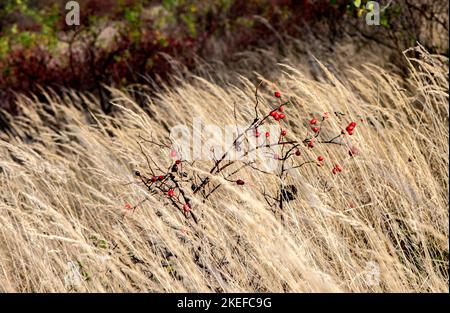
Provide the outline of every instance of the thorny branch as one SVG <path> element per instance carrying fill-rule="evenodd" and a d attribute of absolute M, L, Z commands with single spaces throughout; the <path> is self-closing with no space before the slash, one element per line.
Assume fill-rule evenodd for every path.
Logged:
<path fill-rule="evenodd" d="M 345 130 L 339 130 L 338 134 L 328 139 L 319 139 L 322 135 L 322 129 L 330 115 L 326 112 L 319 121 L 313 118 L 309 121 L 312 133 L 302 141 L 294 140 L 284 140 L 288 133 L 283 129 L 281 121 L 285 118 L 284 107 L 290 104 L 291 100 L 283 100 L 279 91 L 274 94 L 278 101 L 274 108 L 260 118 L 259 113 L 259 99 L 258 92 L 263 82 L 259 82 L 255 89 L 254 119 L 242 132 L 238 132 L 232 144 L 222 154 L 218 159 L 214 158 L 212 166 L 207 177 L 196 172 L 193 166 L 195 161 L 190 163 L 186 160 L 177 159 L 171 163 L 167 170 L 162 169 L 155 160 L 144 152 L 142 143 L 153 145 L 161 149 L 173 149 L 170 145 L 156 141 L 152 136 L 148 139 L 138 135 L 140 152 L 144 155 L 151 177 L 147 177 L 138 171 L 135 172 L 145 187 L 153 193 L 158 193 L 165 196 L 169 201 L 169 203 L 187 218 L 191 217 L 198 224 L 198 217 L 193 213 L 192 197 L 197 197 L 199 193 L 203 203 L 222 187 L 223 183 L 214 184 L 211 188 L 207 187 L 212 181 L 210 176 L 219 176 L 226 181 L 242 186 L 246 183 L 241 179 L 231 179 L 244 169 L 248 169 L 266 175 L 277 177 L 280 184 L 275 196 L 269 194 L 264 186 L 259 192 L 273 211 L 276 204 L 282 213 L 284 203 L 295 199 L 297 190 L 294 185 L 285 185 L 284 181 L 291 170 L 298 169 L 309 164 L 323 165 L 324 157 L 319 156 L 317 160 L 307 160 L 297 163 L 293 158 L 303 155 L 299 149 L 314 149 L 315 143 L 330 144 L 349 147 L 348 143 L 342 143 L 346 132 L 351 136 L 357 123 L 351 122 Z M 266 138 L 264 142 L 256 146 L 246 147 L 239 159 L 228 160 L 227 164 L 223 164 L 231 152 L 242 148 L 243 138 L 248 139 L 251 131 L 255 137 L 260 136 L 258 129 L 267 123 L 272 117 L 277 121 L 280 128 L 280 133 L 276 142 L 270 142 L 268 138 L 270 134 L 266 133 Z M 251 153 L 262 148 L 273 151 L 274 147 L 281 147 L 281 155 L 273 154 L 273 158 L 280 163 L 279 172 L 266 171 L 258 167 L 255 161 L 247 161 L 246 157 Z M 343 169 L 337 163 L 333 169 L 333 175 Z M 236 103 L 233 107 L 234 120 L 237 124 Z M 333 112 L 338 118 L 345 115 L 339 112 Z"/>

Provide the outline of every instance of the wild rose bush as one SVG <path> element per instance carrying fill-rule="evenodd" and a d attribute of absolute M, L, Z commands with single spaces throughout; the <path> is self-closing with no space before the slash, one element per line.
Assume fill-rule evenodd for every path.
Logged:
<path fill-rule="evenodd" d="M 341 112 L 325 112 L 320 116 L 312 116 L 307 122 L 311 129 L 302 142 L 290 138 L 286 121 L 289 120 L 289 108 L 291 101 L 283 97 L 280 91 L 276 91 L 272 94 L 277 101 L 269 112 L 261 112 L 259 105 L 258 90 L 260 83 L 255 92 L 255 101 L 253 122 L 242 131 L 237 134 L 231 146 L 225 148 L 224 152 L 216 159 L 212 156 L 213 164 L 209 171 L 210 175 L 219 177 L 228 183 L 243 186 L 247 183 L 239 177 L 239 173 L 245 169 L 262 173 L 266 175 L 277 176 L 280 182 L 280 186 L 276 194 L 270 194 L 263 190 L 257 190 L 273 210 L 277 207 L 281 212 L 285 203 L 295 199 L 297 195 L 297 187 L 293 185 L 285 185 L 284 181 L 294 169 L 298 169 L 304 166 L 318 166 L 330 171 L 333 175 L 337 175 L 344 170 L 341 160 L 331 159 L 322 152 L 324 145 L 336 146 L 341 149 L 346 149 L 350 158 L 356 157 L 358 150 L 350 138 L 356 130 L 357 122 L 353 121 L 346 121 L 345 114 Z M 136 170 L 135 174 L 151 195 L 159 195 L 187 218 L 192 217 L 195 223 L 198 223 L 193 202 L 203 202 L 220 189 L 224 183 L 213 183 L 211 177 L 196 173 L 192 166 L 194 162 L 182 158 L 183 154 L 168 143 L 170 139 L 160 142 L 140 136 L 140 145 L 145 144 L 161 148 L 167 151 L 170 158 L 168 169 L 160 168 L 150 155 L 145 154 L 141 147 L 141 152 L 147 161 L 147 168 Z M 245 157 L 256 150 L 261 151 L 277 162 L 276 168 L 269 171 L 258 164 L 258 160 L 246 161 Z M 323 135 L 323 129 L 332 118 L 338 119 L 342 127 Z M 126 211 L 133 211 L 148 198 L 136 204 L 125 203 Z M 304 149 L 315 150 L 315 159 L 304 158 Z M 261 131 L 264 126 L 275 123 L 278 132 Z M 240 151 L 239 157 L 235 159 L 228 158 L 233 151 Z M 272 136 L 276 137 L 276 141 L 269 141 Z M 251 144 L 252 137 L 257 140 Z M 279 152 L 273 149 L 279 147 Z M 194 197 L 199 199 L 193 201 Z"/>

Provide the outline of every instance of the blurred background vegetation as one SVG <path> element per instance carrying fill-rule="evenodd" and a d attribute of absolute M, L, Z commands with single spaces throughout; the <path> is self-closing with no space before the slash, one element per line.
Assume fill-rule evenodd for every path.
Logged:
<path fill-rule="evenodd" d="M 97 93 L 103 110 L 106 114 L 111 110 L 105 85 L 120 86 L 163 79 L 168 81 L 176 64 L 191 70 L 195 68 L 199 60 L 220 60 L 228 63 L 237 52 L 268 47 L 283 51 L 283 46 L 292 39 L 307 41 L 323 48 L 332 50 L 342 37 L 352 38 L 357 45 L 374 44 L 385 47 L 388 61 L 397 64 L 402 51 L 418 42 L 431 52 L 448 55 L 448 1 L 380 1 L 381 9 L 380 27 L 369 26 L 365 23 L 366 1 L 354 0 L 219 0 L 212 1 L 188 0 L 79 0 L 81 15 L 81 26 L 68 26 L 65 22 L 65 0 L 7 0 L 0 2 L 0 107 L 15 114 L 14 97 L 19 93 L 39 94 L 41 87 L 50 87 L 59 90 L 70 88 Z"/>

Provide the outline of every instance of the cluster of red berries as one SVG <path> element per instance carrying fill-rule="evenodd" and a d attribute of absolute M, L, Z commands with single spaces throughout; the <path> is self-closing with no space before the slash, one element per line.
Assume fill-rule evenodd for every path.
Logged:
<path fill-rule="evenodd" d="M 149 180 L 154 183 L 155 182 L 159 180 L 160 181 L 164 180 L 164 176 L 162 175 L 158 176 L 154 176 Z M 138 171 L 136 171 L 135 174 L 137 177 L 141 177 L 141 173 Z"/>
<path fill-rule="evenodd" d="M 312 118 L 309 123 L 310 123 L 313 132 L 318 133 L 320 129 L 321 128 L 317 126 L 318 121 L 316 120 L 318 119 Z"/>
<path fill-rule="evenodd" d="M 285 110 L 284 109 L 282 105 L 278 110 L 278 113 L 277 110 L 274 110 L 270 112 L 270 116 L 271 116 L 277 121 L 278 121 L 287 117 L 286 116 L 284 113 L 281 113 Z"/>
<path fill-rule="evenodd" d="M 285 107 L 281 106 L 276 110 L 274 110 L 269 113 L 269 115 L 275 119 L 276 121 L 280 121 L 282 119 L 286 118 L 286 115 L 282 112 L 284 112 L 284 108 Z M 278 91 L 274 92 L 274 94 L 275 97 L 280 99 L 281 97 L 281 93 Z M 261 134 L 256 128 L 255 133 L 255 137 L 259 137 L 262 135 Z M 281 132 L 281 136 L 286 136 L 287 132 L 286 130 L 282 130 Z M 268 138 L 270 137 L 270 133 L 269 132 L 265 132 L 265 137 Z"/>
<path fill-rule="evenodd" d="M 183 205 L 183 209 L 184 213 L 189 213 L 191 210 L 190 204 L 186 203 Z M 173 197 L 175 196 L 175 190 L 173 189 L 169 189 L 167 193 L 168 197 L 172 198 Z"/>
<path fill-rule="evenodd" d="M 337 173 L 342 171 L 342 167 L 338 164 L 337 163 L 333 169 L 332 168 L 332 173 L 334 174 L 338 174 Z"/>
<path fill-rule="evenodd" d="M 152 176 L 151 178 L 151 182 L 153 182 L 153 183 L 157 181 L 161 181 L 164 180 L 164 176 L 162 175 L 158 176 Z"/>

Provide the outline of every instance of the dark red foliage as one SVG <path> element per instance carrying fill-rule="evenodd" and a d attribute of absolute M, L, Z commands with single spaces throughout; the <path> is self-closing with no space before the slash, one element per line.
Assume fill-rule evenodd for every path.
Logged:
<path fill-rule="evenodd" d="M 111 47 L 102 48 L 95 44 L 95 35 L 77 37 L 76 42 L 82 42 L 84 49 L 71 49 L 56 57 L 46 49 L 34 44 L 30 48 L 18 47 L 11 50 L 4 58 L 0 59 L 0 98 L 1 106 L 14 113 L 13 99 L 15 93 L 39 93 L 42 86 L 58 90 L 62 87 L 94 92 L 100 97 L 102 108 L 105 112 L 109 112 L 111 108 L 108 104 L 102 84 L 120 86 L 132 83 L 146 83 L 145 77 L 168 79 L 174 67 L 161 55 L 167 55 L 191 69 L 195 66 L 194 60 L 196 55 L 206 59 L 214 57 L 208 47 L 208 42 L 221 41 L 227 49 L 222 56 L 229 57 L 234 53 L 251 47 L 272 45 L 280 43 L 277 35 L 267 30 L 267 25 L 254 20 L 255 15 L 263 16 L 280 33 L 295 36 L 300 35 L 300 24 L 321 21 L 323 16 L 330 16 L 334 14 L 333 19 L 338 20 L 339 14 L 334 6 L 325 1 L 300 1 L 274 0 L 266 2 L 254 1 L 232 1 L 231 7 L 225 8 L 220 5 L 213 6 L 205 12 L 201 10 L 193 16 L 196 18 L 196 36 L 188 33 L 182 17 L 183 5 L 175 10 L 177 23 L 174 28 L 165 33 L 162 42 L 160 32 L 153 25 L 152 21 L 146 21 L 139 26 L 137 39 L 127 27 L 118 34 Z M 104 17 L 110 20 L 123 20 L 123 7 L 117 6 L 117 1 L 110 0 L 102 1 L 87 0 L 81 2 L 81 26 L 77 28 L 65 25 L 63 15 L 58 23 L 59 32 L 69 34 L 75 29 L 83 31 L 92 27 L 94 32 L 101 32 L 91 25 L 90 16 Z M 249 19 L 253 23 L 244 27 L 241 23 L 242 19 Z M 125 0 L 125 7 L 135 4 L 137 0 Z M 277 91 L 274 95 L 278 98 L 282 95 Z"/>

